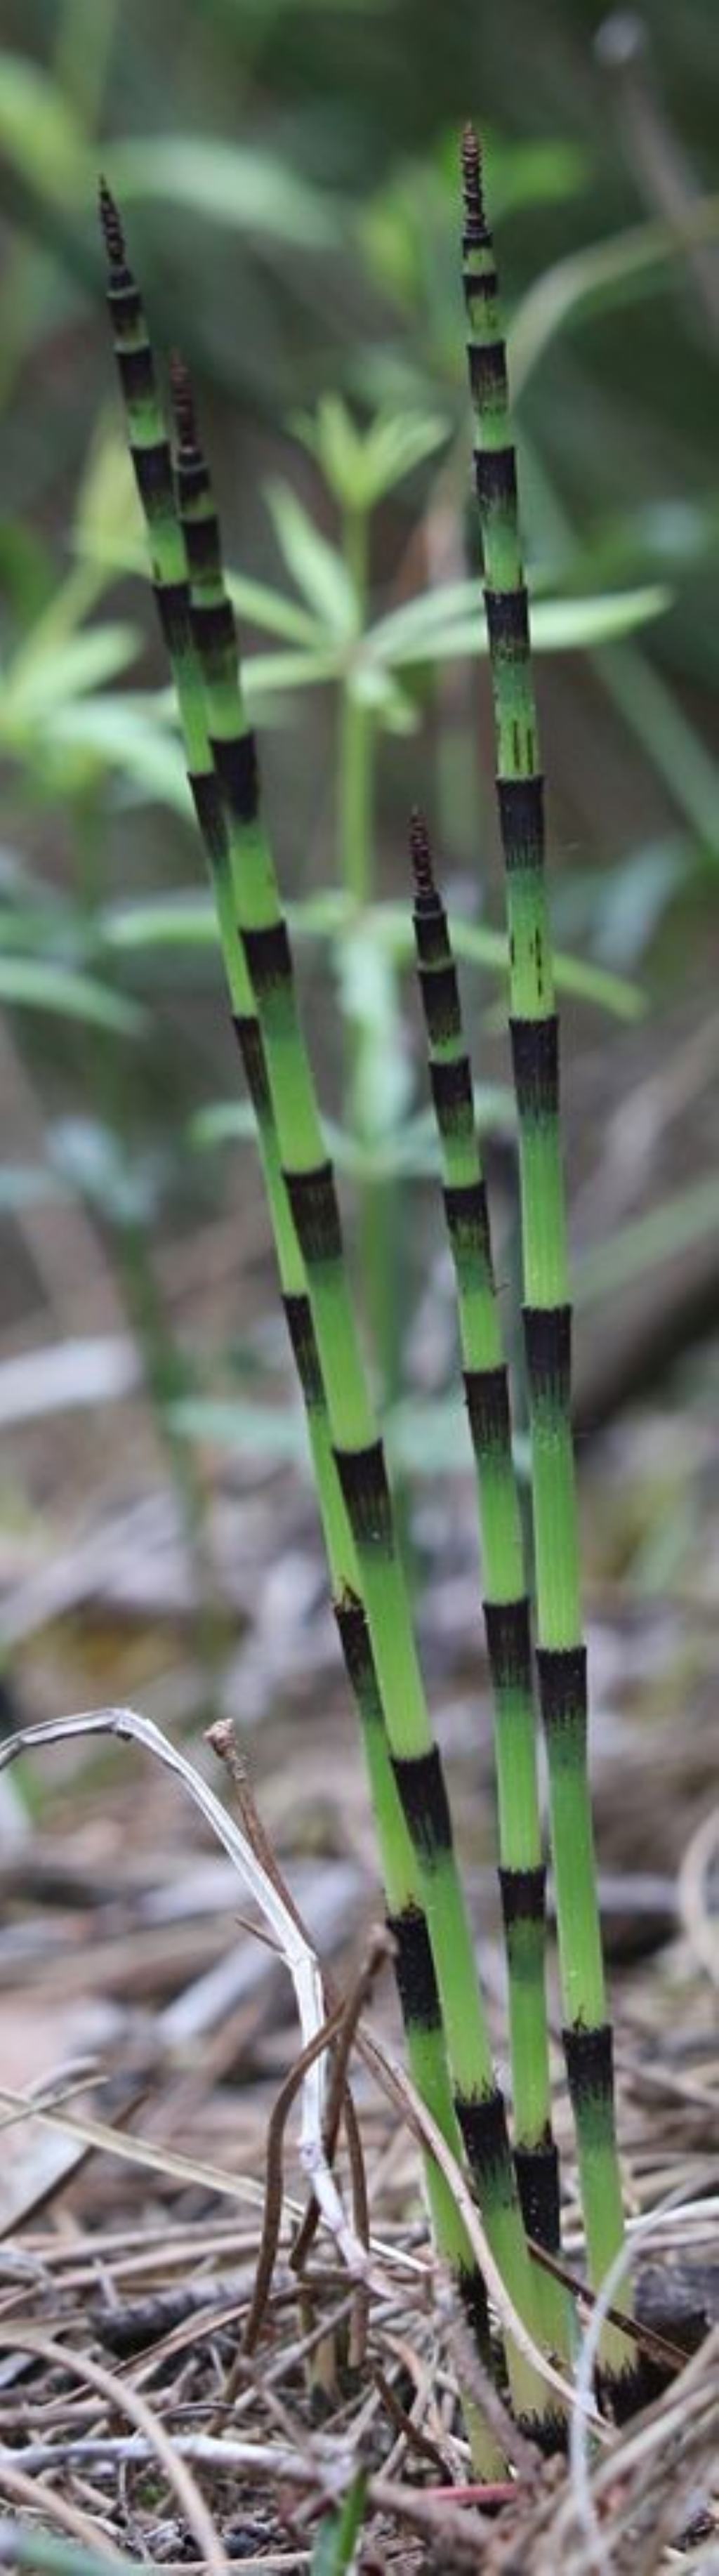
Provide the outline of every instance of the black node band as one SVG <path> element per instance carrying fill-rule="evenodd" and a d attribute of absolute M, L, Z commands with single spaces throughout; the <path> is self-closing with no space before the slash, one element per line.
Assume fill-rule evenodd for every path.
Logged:
<path fill-rule="evenodd" d="M 171 584 L 153 583 L 154 597 L 164 640 L 171 659 L 187 652 L 191 644 L 190 601 L 188 584 L 184 581 Z"/>
<path fill-rule="evenodd" d="M 191 576 L 196 580 L 219 580 L 221 573 L 221 556 L 219 523 L 215 514 L 211 513 L 205 517 L 194 519 L 188 518 L 183 521 L 187 558 Z M 233 653 L 234 649 L 234 629 L 233 625 Z"/>
<path fill-rule="evenodd" d="M 178 493 L 183 511 L 189 505 L 203 499 L 209 490 L 209 475 L 205 459 L 195 452 L 188 457 L 184 450 L 180 449 L 177 453 L 175 461 L 175 469 Z"/>
<path fill-rule="evenodd" d="M 584 1644 L 561 1650 L 536 1647 L 536 1658 L 543 1724 L 548 1735 L 586 1723 L 587 1707 L 587 1653 Z"/>
<path fill-rule="evenodd" d="M 488 302 L 496 300 L 499 290 L 497 270 L 484 270 L 478 271 L 467 267 L 463 271 L 463 283 L 465 295 L 468 299 L 478 296 Z M 480 246 L 464 237 L 463 248 L 466 254 L 472 247 Z M 483 238 L 488 245 L 490 237 L 487 233 Z"/>
<path fill-rule="evenodd" d="M 243 1066 L 248 1092 L 252 1103 L 259 1120 L 265 1116 L 270 1106 L 270 1094 L 260 1027 L 256 1016 L 248 1014 L 233 1014 L 233 1024 Z"/>
<path fill-rule="evenodd" d="M 523 1320 L 525 1351 L 531 1403 L 551 1405 L 557 1412 L 568 1413 L 570 1400 L 572 1307 L 568 1304 L 550 1308 L 523 1307 Z"/>
<path fill-rule="evenodd" d="M 439 1126 L 441 1130 L 462 1128 L 464 1133 L 474 1133 L 474 1105 L 471 1072 L 468 1056 L 464 1055 L 453 1061 L 431 1061 L 429 1069 L 432 1095 Z"/>
<path fill-rule="evenodd" d="M 570 2095 L 575 2109 L 582 2109 L 590 2100 L 605 2102 L 611 2101 L 613 2089 L 613 2042 L 611 2025 L 607 2023 L 591 2028 L 563 2028 L 562 2036 Z"/>
<path fill-rule="evenodd" d="M 511 1444 L 511 1432 L 507 1370 L 501 1365 L 491 1370 L 468 1370 L 463 1373 L 464 1388 L 473 1446 L 480 1455 L 499 1450 L 509 1455 Z"/>
<path fill-rule="evenodd" d="M 444 963 L 430 970 L 421 971 L 420 986 L 423 1009 L 429 1038 L 432 1045 L 439 1045 L 459 1036 L 461 1032 L 460 1010 L 456 970 L 453 961 L 447 959 Z"/>
<path fill-rule="evenodd" d="M 498 1872 L 504 1925 L 508 1933 L 520 1922 L 528 1922 L 540 1926 L 544 1919 L 546 1872 L 544 1865 L 540 1864 L 525 1870 L 500 1868 Z"/>
<path fill-rule="evenodd" d="M 116 350 L 117 363 L 123 394 L 128 407 L 152 400 L 154 396 L 156 382 L 153 360 L 149 342 L 145 341 L 135 346 L 118 346 Z"/>
<path fill-rule="evenodd" d="M 234 817 L 243 825 L 256 821 L 259 801 L 259 779 L 255 735 L 249 728 L 244 734 L 233 736 L 230 740 L 212 739 L 211 749 L 226 800 Z"/>
<path fill-rule="evenodd" d="M 491 2342 L 487 2294 L 482 2274 L 478 2266 L 471 2271 L 462 2268 L 456 2275 L 456 2284 L 465 2316 L 481 2359 L 489 2366 L 491 2354 Z"/>
<path fill-rule="evenodd" d="M 224 809 L 218 780 L 214 770 L 187 773 L 197 820 L 206 852 L 213 865 L 220 864 L 227 856 L 227 833 Z"/>
<path fill-rule="evenodd" d="M 549 2141 L 533 2149 L 518 2147 L 514 2149 L 514 2164 L 524 2224 L 528 2235 L 547 2252 L 557 2256 L 560 2245 L 560 2180 L 558 2151 L 553 2141 Z"/>
<path fill-rule="evenodd" d="M 328 1161 L 306 1172 L 295 1173 L 285 1172 L 284 1176 L 301 1251 L 308 1262 L 332 1262 L 341 1258 L 341 1232 L 332 1165 Z"/>
<path fill-rule="evenodd" d="M 436 1978 L 425 1917 L 418 1907 L 410 1905 L 397 1914 L 387 1914 L 387 1924 L 396 1945 L 395 1974 L 404 2022 L 407 2027 L 427 2031 L 441 2029 L 441 2014 Z"/>
<path fill-rule="evenodd" d="M 514 1078 L 519 1117 L 539 1122 L 557 1117 L 559 1106 L 559 1039 L 557 1014 L 553 1013 L 541 1020 L 510 1018 L 510 1029 Z"/>
<path fill-rule="evenodd" d="M 455 2108 L 471 2171 L 477 2177 L 480 2189 L 484 2177 L 510 2165 L 509 2146 L 504 2098 L 497 2088 L 482 2100 L 466 2100 L 455 2094 Z"/>
<path fill-rule="evenodd" d="M 315 1409 L 324 1402 L 324 1389 L 309 1299 L 305 1294 L 287 1294 L 282 1299 L 291 1344 L 304 1401 L 308 1409 Z"/>
<path fill-rule="evenodd" d="M 480 512 L 503 511 L 514 514 L 517 507 L 517 481 L 514 449 L 509 446 L 494 450 L 476 450 L 474 457 L 475 479 Z"/>
<path fill-rule="evenodd" d="M 472 398 L 480 410 L 506 408 L 508 396 L 506 353 L 502 339 L 486 343 L 470 342 L 468 350 L 470 390 Z"/>
<path fill-rule="evenodd" d="M 229 598 L 213 602 L 193 601 L 192 618 L 194 638 L 203 661 L 225 665 L 229 656 L 234 659 L 236 647 L 236 634 L 233 610 Z"/>
<path fill-rule="evenodd" d="M 283 916 L 278 921 L 260 929 L 243 930 L 243 939 L 249 972 L 255 989 L 263 995 L 290 986 L 292 981 L 292 964 L 287 927 Z"/>
<path fill-rule="evenodd" d="M 118 341 L 122 341 L 125 334 L 136 333 L 144 319 L 139 291 L 130 271 L 124 265 L 114 273 L 107 286 L 107 297 L 114 333 Z"/>
<path fill-rule="evenodd" d="M 453 1844 L 452 1826 L 440 1753 L 437 1747 L 420 1756 L 393 1758 L 392 1767 L 406 1823 L 414 1848 L 429 1867 L 451 1852 Z"/>
<path fill-rule="evenodd" d="M 515 590 L 497 592 L 485 587 L 484 595 L 489 639 L 491 651 L 501 657 L 514 661 L 524 661 L 529 655 L 529 630 L 527 587 L 523 585 Z"/>
<path fill-rule="evenodd" d="M 492 1678 L 498 1693 L 510 1689 L 525 1688 L 531 1691 L 531 1647 L 529 1598 L 525 1596 L 510 1602 L 498 1604 L 485 1601 L 483 1605 L 488 1653 Z"/>
<path fill-rule="evenodd" d="M 497 786 L 502 842 L 508 868 L 530 871 L 541 868 L 544 856 L 543 776 L 538 773 L 529 778 L 515 781 L 497 779 Z"/>
<path fill-rule="evenodd" d="M 164 437 L 150 445 L 141 447 L 131 442 L 131 453 L 137 485 L 141 500 L 149 515 L 174 511 L 174 497 L 169 442 Z"/>
<path fill-rule="evenodd" d="M 383 1445 L 380 1439 L 359 1449 L 335 1449 L 333 1453 L 353 1536 L 360 1550 L 376 1549 L 386 1556 L 392 1551 L 392 1514 Z"/>

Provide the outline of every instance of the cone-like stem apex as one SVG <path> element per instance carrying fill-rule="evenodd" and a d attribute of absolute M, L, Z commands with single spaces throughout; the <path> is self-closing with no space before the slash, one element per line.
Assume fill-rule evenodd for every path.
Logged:
<path fill-rule="evenodd" d="M 464 225 L 466 242 L 479 246 L 489 239 L 483 196 L 481 148 L 474 128 L 469 122 L 465 127 L 462 139 L 462 174 L 464 205 Z"/>
<path fill-rule="evenodd" d="M 413 807 L 410 819 L 410 851 L 414 881 L 416 901 L 424 907 L 436 906 L 439 901 L 434 877 L 432 856 L 426 819 L 419 808 Z"/>
<path fill-rule="evenodd" d="M 112 269 L 118 269 L 126 266 L 126 254 L 123 230 L 118 208 L 105 179 L 101 175 L 98 187 L 98 197 L 100 220 L 108 261 Z"/>

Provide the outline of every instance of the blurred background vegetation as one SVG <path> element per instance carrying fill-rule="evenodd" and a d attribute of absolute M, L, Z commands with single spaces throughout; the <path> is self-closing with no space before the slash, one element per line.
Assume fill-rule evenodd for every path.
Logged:
<path fill-rule="evenodd" d="M 264 780 L 340 1170 L 346 1177 L 362 1297 L 399 1469 L 434 1475 L 457 1465 L 460 1413 L 407 919 L 406 818 L 413 799 L 427 805 L 455 912 L 509 1283 L 515 1271 L 512 1119 L 501 1033 L 502 899 L 493 814 L 490 710 L 477 615 L 458 244 L 457 134 L 468 113 L 483 130 L 510 334 L 550 811 L 556 932 L 563 957 L 565 1083 L 576 1254 L 579 1428 L 593 1435 L 643 1396 L 673 1412 L 676 1446 L 621 1486 L 602 1560 L 657 1588 L 694 1564 L 708 1469 L 702 1435 L 716 1390 L 718 1014 L 717 571 L 716 371 L 719 336 L 719 183 L 713 151 L 719 47 L 715 0 L 605 14 L 589 0 L 506 0 L 501 12 L 448 0 L 205 0 L 6 0 L 0 61 L 0 330 L 3 811 L 0 838 L 3 1287 L 0 1398 L 4 1564 L 25 1585 L 59 1529 L 83 1532 L 118 1477 L 128 1495 L 162 1454 L 208 1596 L 206 1492 L 219 1460 L 270 1469 L 302 1451 L 268 1254 L 265 1219 L 223 1009 L 212 927 L 148 594 L 105 319 L 94 198 L 100 164 L 120 198 L 157 345 L 189 358 L 221 503 L 263 749 Z"/>

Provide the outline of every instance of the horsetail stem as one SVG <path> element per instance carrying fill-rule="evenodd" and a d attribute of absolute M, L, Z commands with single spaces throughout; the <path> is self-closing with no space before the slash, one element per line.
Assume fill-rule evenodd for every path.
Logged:
<path fill-rule="evenodd" d="M 199 663 L 205 693 L 202 711 L 224 800 L 236 919 L 256 1008 L 282 1173 L 302 1259 L 336 1466 L 354 1546 L 393 1773 L 416 1866 L 439 1994 L 456 2113 L 492 2249 L 511 2295 L 532 2331 L 541 2333 L 540 2309 L 518 2200 L 502 2096 L 496 2083 L 470 1928 L 455 1860 L 449 1809 L 439 1753 L 433 1742 L 394 1526 L 383 1448 L 377 1435 L 346 1281 L 339 1213 L 296 1003 L 291 955 L 270 848 L 260 815 L 256 751 L 244 708 L 232 610 L 220 576 L 215 597 L 198 583 L 190 623 L 197 656 L 188 654 L 185 536 L 173 508 L 171 465 L 154 386 L 152 361 L 136 288 L 127 268 L 119 221 L 105 194 L 101 206 L 110 266 L 110 297 L 134 455 L 135 403 L 141 432 L 134 466 L 149 522 L 158 605 L 171 653 L 176 653 L 181 718 L 192 761 L 203 759 L 204 737 L 198 722 L 196 677 Z M 557 2412 L 544 2383 L 508 2337 L 507 2359 L 515 2409 L 552 2439 Z M 220 924 L 224 938 L 229 909 L 224 901 Z"/>
<path fill-rule="evenodd" d="M 171 489 L 175 528 L 164 482 L 161 545 L 148 501 L 149 477 L 141 465 L 137 480 L 150 537 L 158 607 L 175 682 L 189 778 L 215 896 L 231 1008 L 253 1109 L 274 1235 L 286 1318 L 306 1413 L 317 1492 L 343 1658 L 360 1719 L 389 1923 L 394 1936 L 397 1981 L 412 2078 L 451 2148 L 458 2153 L 461 2145 L 448 2076 L 440 2004 L 414 1856 L 391 1764 L 365 1614 L 359 1594 L 356 1557 L 333 1453 L 324 1389 L 302 1259 L 282 1172 L 261 1034 L 235 917 L 225 812 L 210 748 L 202 685 L 191 626 L 187 555 L 197 568 L 199 542 L 189 546 Z M 127 267 L 118 213 L 104 185 L 99 200 L 110 263 L 110 299 L 132 454 L 166 445 L 164 422 L 141 302 Z M 450 2188 L 434 2158 L 424 2158 L 426 2187 L 437 2251 L 451 2268 L 483 2359 L 489 2352 L 488 2312 L 483 2279 Z M 180 434 L 179 484 L 186 502 L 191 478 L 186 451 L 193 424 L 188 377 L 176 360 L 171 373 Z M 471 2404 L 466 2407 L 474 2461 L 486 2476 L 497 2469 L 497 2446 Z M 138 377 L 142 394 L 144 439 L 136 440 L 135 399 Z M 128 367 L 128 355 L 140 357 L 140 366 Z M 165 562 L 173 580 L 162 581 Z M 153 490 L 161 478 L 156 466 Z"/>
<path fill-rule="evenodd" d="M 570 1386 L 571 1321 L 559 1109 L 558 1030 L 544 864 L 543 792 L 531 667 L 527 594 L 518 521 L 516 467 L 494 253 L 484 205 L 480 153 L 475 133 L 468 127 L 463 142 L 464 221 L 463 252 L 476 475 L 495 719 L 499 813 L 505 864 L 510 967 L 510 1027 L 518 1118 L 526 1359 L 529 1391 L 537 1605 L 537 1666 L 547 1750 L 567 2073 L 575 2120 L 590 2278 L 597 2287 L 623 2244 L 623 2211 L 615 2126 L 611 2025 L 607 2017 L 587 1763 L 587 1679 L 581 1619 L 578 1528 Z M 632 2369 L 628 2341 L 608 2327 L 602 2347 L 606 2374 L 619 2380 Z"/>
<path fill-rule="evenodd" d="M 458 983 L 446 912 L 436 882 L 426 822 L 416 809 L 411 818 L 410 841 L 415 888 L 414 925 L 420 988 L 427 1032 L 431 1086 L 440 1146 L 445 1212 L 456 1281 L 465 1391 L 475 1465 L 484 1591 L 483 1607 L 493 1694 L 500 1878 L 507 1956 L 516 2168 L 527 2230 L 552 2253 L 559 2250 L 559 2166 L 552 2134 L 548 2027 L 545 1988 L 545 1873 L 538 1791 L 529 1604 L 525 1586 L 521 1515 L 513 1460 L 508 1380 L 494 1278 L 489 1213 L 474 1106 L 471 1066 L 465 1045 Z M 544 2274 L 545 2318 L 552 2334 L 569 2345 L 567 2302 L 548 2273 Z"/>
<path fill-rule="evenodd" d="M 285 1089 L 295 1083 L 312 1106 L 315 1167 L 291 1170 L 290 1153 L 298 1151 L 296 1131 L 286 1119 L 285 1178 L 304 1256 L 331 1423 L 334 1415 L 335 1457 L 356 1551 L 377 1689 L 403 1809 L 415 1857 L 438 1983 L 459 2122 L 476 2179 L 482 2174 L 483 2200 L 496 2202 L 493 2226 L 522 2272 L 527 2257 L 514 2188 L 501 2096 L 497 2096 L 466 1914 L 454 1860 L 446 1792 L 426 1710 L 401 1564 L 398 1556 L 383 1451 L 376 1434 L 361 1366 L 345 1272 L 333 1178 L 324 1157 L 312 1079 L 296 1008 L 289 944 L 276 892 L 276 921 L 262 924 L 261 939 L 274 938 L 270 976 L 265 980 L 262 948 L 255 983 L 270 1080 L 275 1066 L 275 1111 L 280 1132 Z M 192 576 L 193 626 L 206 683 L 215 753 L 228 789 L 230 844 L 235 856 L 238 914 L 251 965 L 258 953 L 245 877 L 245 832 L 249 830 L 251 859 L 262 868 L 263 903 L 272 864 L 255 794 L 252 814 L 239 813 L 230 782 L 241 766 L 243 781 L 256 774 L 248 738 L 232 613 L 224 583 L 219 528 L 185 378 L 180 381 L 178 482 Z M 351 1350 L 355 1375 L 351 1412 L 337 1375 Z M 461 1994 L 475 2003 L 469 2049 L 460 2026 Z M 541 2287 L 523 2276 L 539 2331 Z M 479 2114 L 486 2105 L 492 2108 L 487 2155 Z M 295 1057 L 302 1052 L 301 1076 L 295 1074 Z"/>

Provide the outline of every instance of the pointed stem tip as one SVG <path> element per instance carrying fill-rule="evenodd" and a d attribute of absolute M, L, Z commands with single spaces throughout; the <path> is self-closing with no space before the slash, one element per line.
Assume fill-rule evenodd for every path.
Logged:
<path fill-rule="evenodd" d="M 467 123 L 463 132 L 461 152 L 464 207 L 465 237 L 470 244 L 479 245 L 487 242 L 488 232 L 483 197 L 481 152 L 478 138 L 472 123 Z"/>
<path fill-rule="evenodd" d="M 98 188 L 98 197 L 100 220 L 108 260 L 112 268 L 120 268 L 126 265 L 125 241 L 119 211 L 104 176 L 100 176 Z"/>
<path fill-rule="evenodd" d="M 410 820 L 410 849 L 417 902 L 424 905 L 436 904 L 438 900 L 433 871 L 432 858 L 426 820 L 419 808 L 412 809 Z"/>
<path fill-rule="evenodd" d="M 173 411 L 180 449 L 186 454 L 198 455 L 199 445 L 192 387 L 188 369 L 184 360 L 178 351 L 173 351 L 170 361 L 170 382 Z"/>

